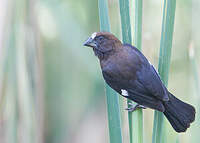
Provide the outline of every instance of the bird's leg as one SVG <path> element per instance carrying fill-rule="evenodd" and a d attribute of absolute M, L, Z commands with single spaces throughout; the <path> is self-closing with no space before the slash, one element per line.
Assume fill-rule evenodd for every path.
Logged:
<path fill-rule="evenodd" d="M 127 104 L 131 106 L 127 108 L 124 110 L 129 110 L 127 111 L 132 112 L 139 108 L 146 109 L 146 107 L 142 105 L 140 105 L 136 103 L 137 104 L 131 103 L 129 103 Z"/>

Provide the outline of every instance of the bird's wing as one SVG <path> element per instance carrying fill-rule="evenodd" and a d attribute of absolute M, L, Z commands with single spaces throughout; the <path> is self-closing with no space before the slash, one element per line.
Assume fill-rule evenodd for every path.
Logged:
<path fill-rule="evenodd" d="M 139 104 L 150 108 L 155 109 L 162 112 L 164 111 L 164 107 L 161 101 L 154 96 L 151 95 L 139 81 L 135 80 L 125 80 L 121 79 L 119 80 L 114 77 L 112 73 L 105 71 L 103 71 L 103 76 L 107 84 L 117 92 L 123 96 L 138 103 Z M 125 95 L 124 96 L 123 91 L 125 91 L 127 95 Z"/>
<path fill-rule="evenodd" d="M 169 101 L 168 92 L 166 88 L 162 82 L 159 75 L 153 66 L 140 51 L 136 48 L 130 45 L 126 44 L 126 46 L 130 47 L 130 49 L 132 49 L 134 53 L 134 55 L 139 55 L 136 57 L 140 58 L 140 61 L 142 61 L 139 69 L 136 73 L 136 75 L 137 79 L 136 79 L 139 83 L 143 85 L 143 86 L 151 96 L 154 96 L 159 99 L 163 101 Z M 133 58 L 132 60 L 134 60 Z"/>
<path fill-rule="evenodd" d="M 155 69 L 151 64 L 149 67 L 144 67 L 139 71 L 135 74 L 137 74 L 137 79 L 139 83 L 141 83 L 144 87 L 150 94 L 163 101 L 167 101 L 169 100 L 168 93 L 167 89 L 166 88 L 163 84 L 158 74 Z"/>

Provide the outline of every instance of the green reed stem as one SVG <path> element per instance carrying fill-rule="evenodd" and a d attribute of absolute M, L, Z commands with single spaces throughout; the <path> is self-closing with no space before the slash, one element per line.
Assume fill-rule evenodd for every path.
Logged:
<path fill-rule="evenodd" d="M 169 71 L 170 63 L 171 52 L 173 35 L 174 23 L 175 16 L 176 0 L 165 0 L 164 3 L 163 15 L 162 28 L 161 40 L 160 47 L 160 51 L 159 62 L 158 71 L 165 86 L 167 86 L 168 82 L 168 75 Z M 154 125 L 153 130 L 152 143 L 160 143 L 162 142 L 162 138 L 166 138 L 165 134 L 162 132 L 164 131 L 163 127 L 164 121 L 164 117 L 163 113 L 159 112 L 160 111 L 155 111 L 154 116 Z"/>
<path fill-rule="evenodd" d="M 119 96 L 117 96 L 117 93 L 113 90 L 106 84 L 106 93 L 107 103 L 108 119 L 109 129 L 110 143 L 122 143 L 122 137 L 121 126 L 120 115 L 119 100 Z M 108 10 L 107 1 L 105 0 L 100 0 L 98 1 L 99 11 L 100 25 L 100 29 L 101 31 L 105 31 L 110 32 L 110 26 L 109 21 Z"/>

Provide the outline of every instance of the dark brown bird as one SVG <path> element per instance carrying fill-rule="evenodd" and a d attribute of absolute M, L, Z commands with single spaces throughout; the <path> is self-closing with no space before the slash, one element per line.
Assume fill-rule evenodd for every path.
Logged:
<path fill-rule="evenodd" d="M 146 107 L 157 110 L 164 113 L 167 118 L 176 132 L 185 132 L 190 125 L 190 123 L 194 121 L 195 117 L 195 108 L 188 104 L 183 102 L 170 93 L 162 82 L 159 75 L 155 69 L 141 52 L 134 47 L 128 44 L 122 44 L 113 34 L 106 32 L 94 32 L 89 39 L 85 41 L 84 45 L 93 48 L 95 55 L 99 58 L 103 76 L 107 84 L 117 92 L 123 96 L 138 103 L 138 105 L 128 110 L 133 110 L 137 107 Z"/>

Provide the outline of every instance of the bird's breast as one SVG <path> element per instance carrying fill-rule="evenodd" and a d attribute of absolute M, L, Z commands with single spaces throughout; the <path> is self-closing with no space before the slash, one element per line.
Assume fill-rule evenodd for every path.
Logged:
<path fill-rule="evenodd" d="M 136 69 L 135 66 L 133 62 L 129 61 L 125 58 L 119 57 L 111 57 L 105 61 L 101 61 L 101 65 L 102 71 L 108 74 L 114 78 L 115 79 L 122 79 L 120 80 L 129 79 L 127 80 L 131 79 L 135 79 L 137 67 Z"/>

